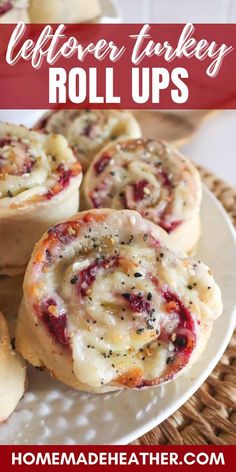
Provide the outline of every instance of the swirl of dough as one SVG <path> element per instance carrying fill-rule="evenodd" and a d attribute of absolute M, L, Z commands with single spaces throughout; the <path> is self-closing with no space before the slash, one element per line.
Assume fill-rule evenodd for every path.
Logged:
<path fill-rule="evenodd" d="M 78 159 L 82 166 L 85 172 L 96 154 L 106 145 L 111 141 L 115 141 L 119 139 L 132 138 L 139 138 L 141 135 L 141 130 L 136 120 L 130 112 L 123 110 L 90 110 L 60 110 L 47 115 L 36 125 L 36 129 L 44 128 L 47 132 L 60 133 L 65 136 L 72 147 Z"/>
<path fill-rule="evenodd" d="M 47 135 L 28 130 L 21 126 L 10 125 L 2 123 L 0 127 L 0 273 L 22 272 L 22 268 L 26 266 L 35 243 L 50 226 L 63 218 L 69 217 L 78 210 L 79 196 L 79 188 L 82 178 L 81 166 L 77 161 L 65 138 L 55 134 Z"/>
<path fill-rule="evenodd" d="M 15 352 L 12 348 L 8 331 L 7 322 L 0 311 L 0 423 L 5 422 L 13 412 L 24 393 L 26 385 L 26 369 L 25 364 L 20 355 Z"/>
<path fill-rule="evenodd" d="M 209 337 L 213 320 L 221 314 L 222 308 L 220 291 L 205 265 L 190 258 L 180 258 L 169 246 L 169 237 L 163 230 L 133 211 L 125 210 L 118 211 L 106 209 L 79 213 L 67 221 L 56 225 L 48 231 L 36 246 L 26 272 L 24 283 L 24 296 L 20 311 L 17 332 L 17 347 L 24 357 L 34 365 L 46 367 L 54 377 L 75 388 L 98 393 L 117 389 L 151 387 L 173 379 L 199 355 Z"/>
<path fill-rule="evenodd" d="M 179 248 L 186 252 L 190 252 L 195 246 L 199 238 L 200 232 L 200 220 L 199 216 L 201 199 L 201 183 L 199 173 L 189 160 L 182 156 L 178 151 L 168 144 L 160 141 L 138 139 L 121 142 L 109 145 L 97 155 L 86 174 L 82 188 L 82 209 L 99 208 L 126 209 L 136 210 L 145 218 L 160 226 L 171 235 L 173 242 L 177 244 Z"/>

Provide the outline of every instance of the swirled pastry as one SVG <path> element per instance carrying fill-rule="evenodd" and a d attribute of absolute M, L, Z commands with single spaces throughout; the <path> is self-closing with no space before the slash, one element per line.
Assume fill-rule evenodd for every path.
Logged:
<path fill-rule="evenodd" d="M 0 315 L 0 423 L 6 421 L 13 412 L 24 393 L 26 384 L 26 368 L 24 362 L 20 356 L 13 350 L 11 345 L 6 321 L 1 312 Z"/>
<path fill-rule="evenodd" d="M 0 23 L 16 23 L 20 21 L 29 22 L 28 11 L 27 13 L 28 4 L 28 0 L 0 0 Z"/>
<path fill-rule="evenodd" d="M 82 189 L 82 209 L 97 208 L 129 209 L 138 211 L 144 217 L 165 229 L 171 236 L 172 241 L 177 244 L 180 249 L 189 253 L 195 246 L 199 238 L 200 232 L 200 220 L 199 215 L 201 199 L 201 183 L 199 173 L 191 163 L 175 149 L 165 142 L 150 140 L 136 139 L 109 145 L 96 156 L 85 177 Z"/>
<path fill-rule="evenodd" d="M 111 141 L 128 137 L 133 138 L 137 138 L 141 136 L 141 130 L 136 120 L 130 112 L 123 110 L 90 110 L 60 110 L 46 115 L 36 126 L 36 128 L 43 128 L 49 132 L 60 133 L 67 138 L 85 172 L 96 154 L 106 145 Z"/>
<path fill-rule="evenodd" d="M 96 19 L 100 16 L 101 12 L 99 0 L 52 0 L 30 0 L 30 7 L 29 11 L 31 20 L 34 23 L 80 23 L 85 22 L 92 21 Z"/>
<path fill-rule="evenodd" d="M 23 127 L 5 124 L 0 124 L 0 274 L 7 274 L 22 273 L 29 260 L 34 244 L 51 225 L 64 218 L 70 217 L 78 210 L 79 196 L 79 188 L 82 178 L 81 166 L 75 158 L 73 153 L 64 137 L 51 134 L 47 136 L 42 133 L 32 132 Z"/>
<path fill-rule="evenodd" d="M 37 366 L 46 366 L 53 376 L 72 387 L 91 392 L 103 392 L 117 389 L 150 387 L 171 380 L 199 356 L 210 334 L 213 320 L 221 314 L 222 308 L 220 291 L 207 266 L 190 258 L 181 258 L 167 247 L 169 236 L 160 228 L 142 217 L 136 212 L 127 210 L 119 211 L 105 209 L 79 213 L 67 221 L 56 225 L 48 231 L 36 246 L 26 272 L 24 283 L 24 296 L 19 315 L 17 331 L 17 347 L 27 360 Z"/>

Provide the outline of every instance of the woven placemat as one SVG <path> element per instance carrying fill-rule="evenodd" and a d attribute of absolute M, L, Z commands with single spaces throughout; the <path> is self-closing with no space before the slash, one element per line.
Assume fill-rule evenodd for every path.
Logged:
<path fill-rule="evenodd" d="M 151 431 L 134 442 L 132 444 L 141 445 L 176 444 L 178 445 L 203 444 L 212 444 L 216 445 L 231 444 L 236 444 L 236 329 L 229 345 L 220 361 L 213 372 L 195 394 L 177 411 L 170 417 Z M 231 187 L 207 170 L 201 167 L 199 168 L 203 181 L 222 203 L 224 207 L 231 217 L 236 228 L 236 189 Z"/>

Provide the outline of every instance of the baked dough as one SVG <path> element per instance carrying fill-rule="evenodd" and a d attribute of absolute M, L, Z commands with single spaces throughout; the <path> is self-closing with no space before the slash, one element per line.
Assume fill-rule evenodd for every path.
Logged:
<path fill-rule="evenodd" d="M 20 355 L 13 351 L 10 341 L 6 320 L 0 312 L 0 423 L 5 422 L 13 412 L 24 393 L 26 384 L 26 369 L 25 364 Z"/>
<path fill-rule="evenodd" d="M 54 134 L 48 135 L 31 131 L 22 126 L 9 125 L 1 123 L 0 128 L 0 274 L 10 275 L 24 272 L 35 243 L 50 226 L 60 220 L 71 216 L 78 210 L 79 198 L 79 188 L 82 178 L 81 166 L 77 161 L 65 138 Z"/>
<path fill-rule="evenodd" d="M 33 365 L 46 367 L 55 378 L 77 389 L 99 393 L 126 388 L 134 389 L 155 386 L 173 379 L 198 358 L 209 337 L 213 322 L 222 312 L 221 294 L 207 266 L 190 258 L 183 258 L 175 254 L 169 245 L 169 237 L 166 232 L 149 221 L 144 219 L 136 212 L 128 210 L 118 211 L 106 209 L 79 213 L 66 222 L 54 225 L 36 246 L 27 269 L 24 284 L 24 296 L 19 315 L 17 330 L 17 347 L 24 357 Z"/>
<path fill-rule="evenodd" d="M 170 235 L 173 242 L 184 252 L 191 252 L 195 247 L 200 235 L 200 220 L 199 216 L 202 192 L 200 176 L 197 170 L 190 161 L 183 156 L 174 148 L 165 142 L 151 140 L 137 139 L 110 144 L 97 155 L 87 172 L 82 187 L 82 198 L 81 205 L 82 209 L 98 208 L 129 209 L 136 210 L 144 217 L 165 229 Z"/>
<path fill-rule="evenodd" d="M 17 23 L 20 21 L 29 22 L 28 11 L 27 12 L 28 4 L 28 0 L 0 0 L 0 24 L 3 23 Z"/>
<path fill-rule="evenodd" d="M 100 16 L 101 12 L 99 0 L 31 0 L 30 5 L 29 12 L 32 23 L 79 23 L 92 21 L 96 19 Z"/>
<path fill-rule="evenodd" d="M 142 135 L 138 123 L 130 112 L 122 110 L 90 110 L 61 110 L 47 114 L 36 126 L 36 128 L 45 128 L 46 132 L 60 133 L 67 138 L 85 172 L 98 151 L 110 142 L 118 139 L 133 138 L 138 138 Z"/>

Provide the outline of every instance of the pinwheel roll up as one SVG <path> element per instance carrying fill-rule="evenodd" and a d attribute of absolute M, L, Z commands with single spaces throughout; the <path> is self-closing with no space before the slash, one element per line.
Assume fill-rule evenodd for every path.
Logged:
<path fill-rule="evenodd" d="M 28 4 L 28 0 L 0 0 L 0 23 L 16 23 L 20 21 L 29 22 L 28 11 L 27 12 Z"/>
<path fill-rule="evenodd" d="M 0 124 L 0 274 L 10 275 L 24 272 L 35 243 L 50 226 L 60 220 L 71 216 L 78 210 L 79 196 L 79 188 L 82 177 L 81 168 L 67 142 L 62 136 L 52 135 L 46 135 L 30 131 L 23 127 L 5 124 Z"/>
<path fill-rule="evenodd" d="M 160 226 L 171 235 L 171 239 L 182 251 L 189 252 L 193 250 L 200 236 L 200 220 L 199 215 L 202 191 L 199 173 L 191 163 L 175 149 L 166 143 L 159 141 L 137 139 L 111 144 L 98 154 L 87 172 L 82 189 L 82 209 L 97 208 L 129 209 L 138 211 L 142 216 Z"/>
<path fill-rule="evenodd" d="M 24 362 L 20 356 L 20 355 L 13 351 L 10 341 L 7 324 L 5 319 L 0 312 L 0 423 L 6 421 L 10 415 L 11 415 L 24 393 L 26 385 L 26 368 Z"/>
<path fill-rule="evenodd" d="M 119 211 L 105 209 L 79 213 L 68 221 L 53 226 L 36 246 L 26 272 L 24 283 L 24 297 L 20 310 L 17 331 L 17 347 L 25 358 L 34 365 L 46 367 L 54 377 L 75 388 L 91 392 L 104 392 L 118 389 L 151 387 L 173 379 L 198 357 L 209 336 L 214 319 L 221 314 L 222 308 L 220 291 L 205 265 L 190 258 L 182 259 L 167 247 L 169 237 L 162 229 L 144 219 L 136 212 L 127 210 Z"/>
<path fill-rule="evenodd" d="M 85 172 L 96 154 L 106 145 L 111 141 L 128 138 L 139 138 L 142 134 L 139 126 L 132 114 L 127 111 L 123 110 L 60 110 L 47 115 L 36 125 L 36 129 L 44 128 L 48 132 L 60 133 L 67 138 Z"/>
<path fill-rule="evenodd" d="M 79 23 L 83 22 L 92 21 L 96 19 L 100 16 L 101 12 L 99 0 L 52 0 L 31 0 L 30 3 L 30 9 L 29 9 L 31 21 L 34 23 Z"/>

